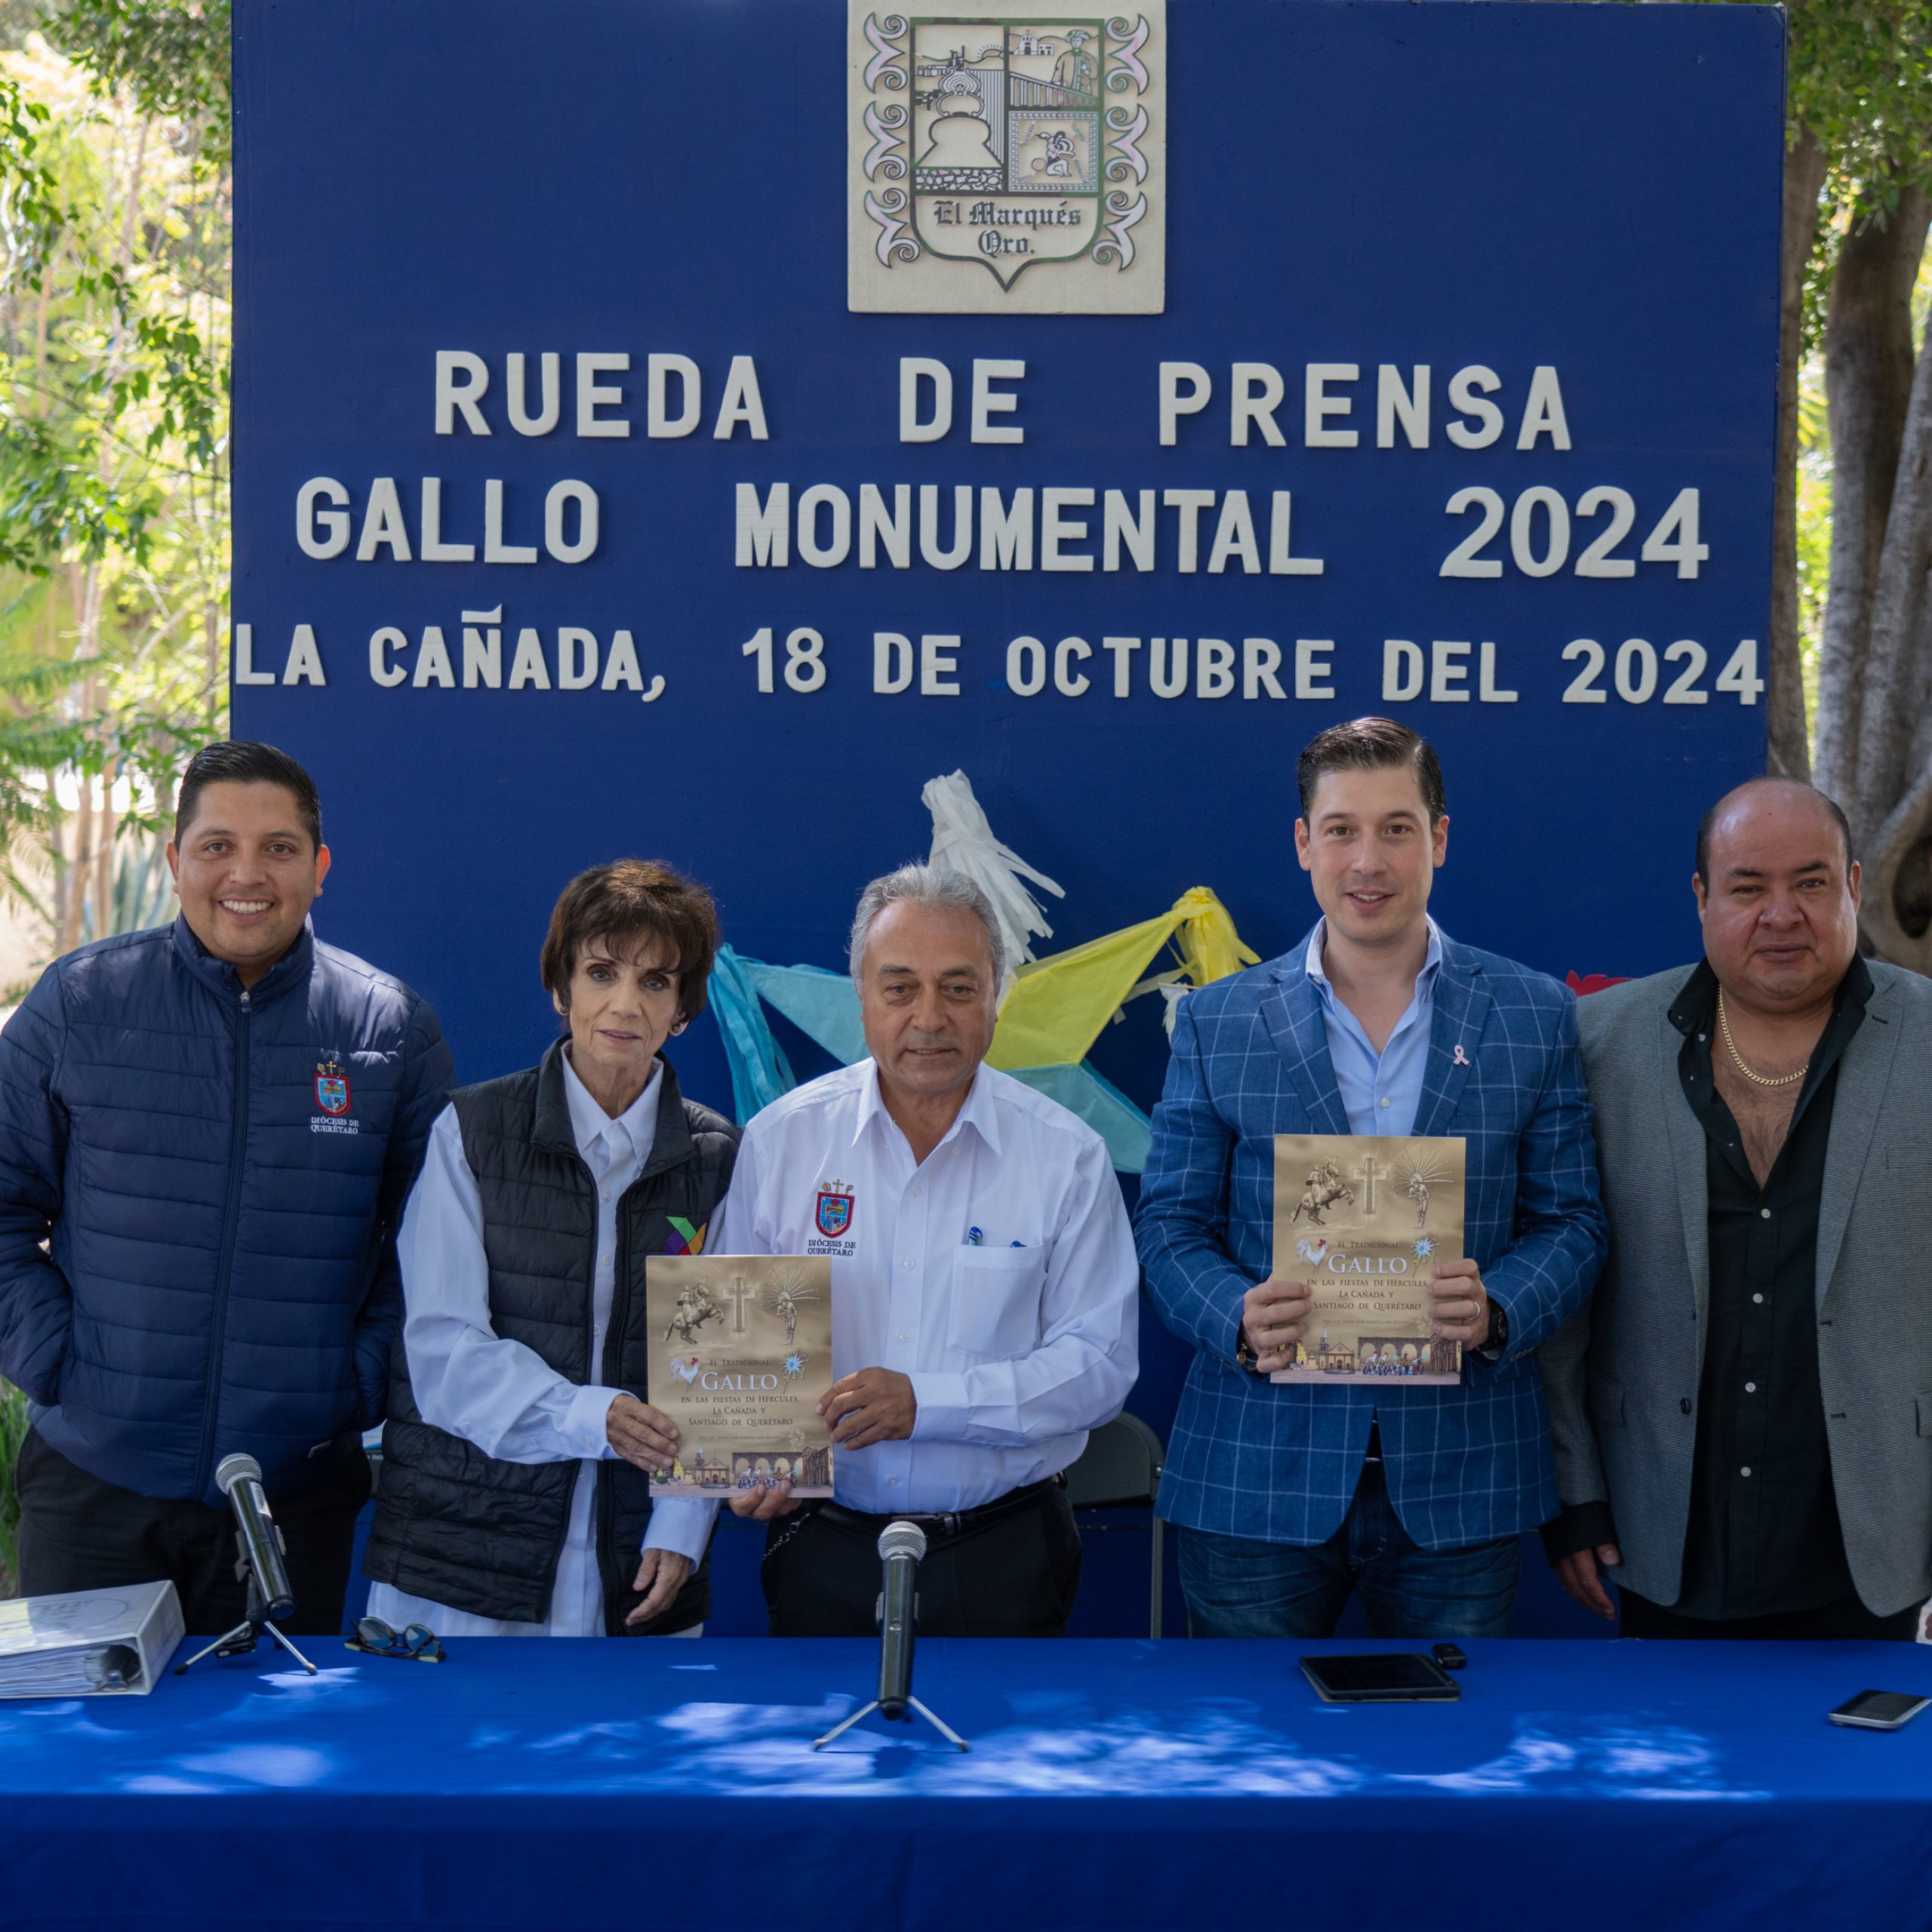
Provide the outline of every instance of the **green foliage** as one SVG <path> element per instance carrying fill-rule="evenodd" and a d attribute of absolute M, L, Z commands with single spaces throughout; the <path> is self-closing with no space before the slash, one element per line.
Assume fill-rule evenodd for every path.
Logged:
<path fill-rule="evenodd" d="M 0 75 L 0 243 L 5 248 L 4 272 L 9 280 L 19 277 L 36 287 L 62 218 L 53 172 L 41 155 L 39 137 L 50 117 L 45 106 L 26 98 L 17 81 Z"/>
<path fill-rule="evenodd" d="M 0 896 L 27 900 L 45 915 L 49 953 L 167 913 L 158 834 L 184 756 L 224 723 L 229 529 L 229 359 L 232 187 L 227 173 L 227 0 L 39 0 L 29 30 L 21 0 L 0 0 Z"/>
<path fill-rule="evenodd" d="M 70 0 L 70 5 L 47 7 L 48 36 L 94 75 L 100 87 L 109 94 L 125 90 L 139 110 L 149 117 L 179 120 L 189 130 L 204 162 L 217 171 L 228 166 L 231 152 L 229 107 L 231 8 L 228 0 Z"/>
<path fill-rule="evenodd" d="M 183 315 L 133 314 L 128 317 L 139 352 L 132 366 L 113 387 L 112 401 L 116 415 L 150 402 L 154 405 L 144 446 L 152 452 L 178 445 L 189 463 L 206 467 L 218 461 L 226 426 L 229 374 L 225 363 L 217 363 L 193 322 Z"/>
<path fill-rule="evenodd" d="M 1889 218 L 1906 186 L 1932 189 L 1932 0 L 1786 0 L 1789 139 L 1795 143 L 1801 128 L 1808 129 L 1826 152 L 1828 165 L 1817 234 L 1804 291 L 1804 340 L 1807 349 L 1821 340 L 1838 246 L 1849 224 Z M 1705 4 L 1737 4 L 1738 0 L 1705 0 Z"/>
<path fill-rule="evenodd" d="M 24 1395 L 10 1385 L 0 1381 L 0 1571 L 17 1580 L 19 1507 L 15 1481 L 17 1460 L 28 1428 L 26 1403 Z"/>
<path fill-rule="evenodd" d="M 1792 125 L 1808 126 L 1829 159 L 1818 236 L 1805 282 L 1805 339 L 1808 345 L 1822 340 L 1838 247 L 1850 226 L 1889 221 L 1906 186 L 1932 189 L 1932 0 L 1792 0 L 1786 10 L 1789 24 L 1789 105 Z"/>
<path fill-rule="evenodd" d="M 1792 119 L 1809 127 L 1826 149 L 1847 198 L 1864 211 L 1895 205 L 1900 189 L 1908 183 L 1932 189 L 1932 0 L 1789 0 L 1789 104 Z"/>
<path fill-rule="evenodd" d="M 1796 481 L 1796 527 L 1800 658 L 1807 718 L 1816 718 L 1824 615 L 1829 589 L 1832 497 L 1832 467 L 1822 365 L 1814 355 L 1801 371 L 1799 398 L 1799 454 Z"/>
<path fill-rule="evenodd" d="M 45 574 L 63 555 L 97 562 L 116 550 L 138 561 L 146 560 L 151 492 L 124 492 L 103 478 L 90 453 L 44 420 L 24 417 L 0 408 L 0 564 L 31 574 Z"/>

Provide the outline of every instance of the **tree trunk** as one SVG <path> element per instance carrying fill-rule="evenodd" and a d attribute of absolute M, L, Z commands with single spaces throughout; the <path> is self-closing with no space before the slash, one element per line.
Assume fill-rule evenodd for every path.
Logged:
<path fill-rule="evenodd" d="M 1902 446 L 1875 586 L 1853 797 L 1847 801 L 1856 850 L 1868 854 L 1863 920 L 1869 938 L 1887 957 L 1924 972 L 1932 966 L 1932 774 L 1908 768 L 1925 688 L 1925 660 L 1932 646 L 1932 608 L 1928 608 L 1927 568 L 1932 568 L 1932 329 L 1928 329 L 1910 393 Z"/>
<path fill-rule="evenodd" d="M 1928 764 L 1872 841 L 1866 858 L 1860 922 L 1865 937 L 1881 958 L 1922 973 L 1932 972 L 1932 764 Z"/>
<path fill-rule="evenodd" d="M 94 896 L 94 937 L 103 938 L 117 929 L 113 900 L 113 863 L 115 854 L 117 821 L 112 795 L 118 772 L 118 760 L 109 759 L 102 776 L 100 817 L 96 836 Z"/>
<path fill-rule="evenodd" d="M 72 884 L 71 871 L 66 860 L 66 817 L 57 799 L 57 786 L 60 773 L 50 769 L 44 773 L 48 801 L 49 826 L 45 844 L 54 881 L 50 926 L 57 957 L 58 937 L 65 928 Z"/>
<path fill-rule="evenodd" d="M 136 148 L 130 171 L 124 215 L 121 246 L 121 265 L 125 273 L 131 268 L 139 207 L 139 198 L 144 171 L 146 149 L 152 124 L 145 115 L 140 118 Z"/>
<path fill-rule="evenodd" d="M 1932 208 L 1922 192 L 1906 189 L 1888 217 L 1873 217 L 1847 235 L 1833 278 L 1826 340 L 1826 378 L 1832 458 L 1832 540 L 1817 711 L 1816 782 L 1843 804 L 1855 797 L 1861 705 L 1878 571 L 1897 475 L 1913 377 L 1911 298 Z"/>
<path fill-rule="evenodd" d="M 75 822 L 75 846 L 69 867 L 69 891 L 57 940 L 57 956 L 70 951 L 80 943 L 85 903 L 98 835 L 89 780 L 83 771 Z M 103 574 L 100 564 L 68 565 L 69 592 L 77 617 L 76 658 L 91 667 L 99 658 Z M 85 672 L 78 696 L 78 718 L 90 724 L 97 716 L 102 697 L 97 672 L 91 668 Z M 111 808 L 104 808 L 100 817 L 111 823 Z"/>
<path fill-rule="evenodd" d="M 1796 478 L 1799 374 L 1802 351 L 1802 300 L 1804 276 L 1817 228 L 1819 200 L 1826 167 L 1825 152 L 1808 130 L 1800 125 L 1795 142 L 1787 148 L 1784 161 L 1777 461 L 1770 648 L 1768 770 L 1777 774 L 1804 779 L 1810 768 L 1800 651 L 1796 552 Z"/>
<path fill-rule="evenodd" d="M 203 608 L 204 645 L 208 715 L 208 728 L 211 737 L 217 735 L 219 724 L 223 678 L 218 612 L 211 601 Z"/>
<path fill-rule="evenodd" d="M 48 351 L 48 323 L 50 292 L 54 278 L 54 264 L 42 276 L 38 295 L 35 327 L 35 384 L 32 411 L 36 417 L 45 418 L 48 411 L 45 378 Z"/>
<path fill-rule="evenodd" d="M 94 858 L 96 834 L 91 779 L 84 773 L 79 774 L 77 804 L 72 821 L 73 846 L 65 866 L 69 888 L 56 940 L 56 956 L 64 956 L 81 943 L 84 928 L 85 912 Z M 92 715 L 95 681 L 91 672 L 84 681 L 80 702 L 83 715 Z"/>

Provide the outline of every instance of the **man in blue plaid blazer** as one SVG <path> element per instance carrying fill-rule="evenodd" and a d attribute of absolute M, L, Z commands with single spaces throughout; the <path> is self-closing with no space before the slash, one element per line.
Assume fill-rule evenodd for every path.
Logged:
<path fill-rule="evenodd" d="M 1547 977 L 1443 937 L 1426 911 L 1433 872 L 1445 857 L 1447 823 L 1436 755 L 1414 733 L 1389 720 L 1362 719 L 1324 731 L 1302 754 L 1297 849 L 1324 916 L 1306 940 L 1281 958 L 1192 993 L 1180 1006 L 1136 1223 L 1149 1295 L 1171 1329 L 1197 1347 L 1173 1431 L 1158 1509 L 1180 1527 L 1180 1567 L 1194 1635 L 1329 1636 L 1352 1589 L 1377 1635 L 1434 1638 L 1507 1634 L 1521 1535 L 1557 1512 L 1552 1452 L 1536 1350 L 1588 1297 L 1607 1248 L 1573 997 Z M 1303 1284 L 1272 1282 L 1274 1148 L 1278 1133 L 1458 1136 L 1466 1140 L 1465 1259 L 1440 1269 L 1430 1288 L 1433 1334 L 1463 1343 L 1463 1378 L 1457 1386 L 1273 1385 L 1301 1338 L 1310 1304 Z"/>

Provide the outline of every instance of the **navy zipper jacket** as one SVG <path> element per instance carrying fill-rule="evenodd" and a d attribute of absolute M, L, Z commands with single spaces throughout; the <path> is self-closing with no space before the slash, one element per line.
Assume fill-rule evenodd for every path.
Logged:
<path fill-rule="evenodd" d="M 325 1476 L 347 1438 L 383 1417 L 389 1349 L 402 1309 L 393 1237 L 430 1126 L 451 1087 L 452 1063 L 433 1011 L 400 982 L 315 939 L 312 929 L 249 990 L 177 919 L 174 926 L 116 937 L 81 948 L 50 966 L 0 1034 L 0 1373 L 26 1392 L 39 1433 L 59 1453 L 101 1480 L 146 1495 L 224 1505 L 212 1478 L 220 1458 L 242 1451 L 260 1460 L 270 1494 L 302 1490 Z"/>

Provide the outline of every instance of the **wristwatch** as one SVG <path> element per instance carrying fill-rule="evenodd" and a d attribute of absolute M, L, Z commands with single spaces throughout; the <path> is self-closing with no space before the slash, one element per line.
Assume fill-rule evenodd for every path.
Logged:
<path fill-rule="evenodd" d="M 1506 1349 L 1509 1340 L 1509 1324 L 1506 1312 L 1500 1304 L 1491 1300 L 1488 1304 L 1490 1312 L 1490 1322 L 1485 1338 L 1477 1350 L 1478 1353 L 1500 1355 Z"/>
<path fill-rule="evenodd" d="M 1258 1355 L 1247 1336 L 1244 1324 L 1238 1327 L 1234 1358 L 1238 1367 L 1251 1373 L 1259 1373 Z"/>

